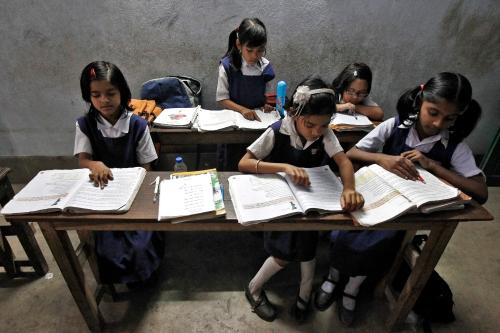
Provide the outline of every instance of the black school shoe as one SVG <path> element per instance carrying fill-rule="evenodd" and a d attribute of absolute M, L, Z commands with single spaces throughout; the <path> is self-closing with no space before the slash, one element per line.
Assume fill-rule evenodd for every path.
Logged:
<path fill-rule="evenodd" d="M 344 307 L 342 298 L 340 298 L 337 303 L 337 311 L 339 319 L 344 325 L 348 327 L 352 326 L 353 323 L 355 319 L 355 308 L 354 310 L 350 310 Z M 351 295 L 344 292 L 343 296 L 350 298 L 356 301 L 356 307 L 357 305 L 357 301 L 356 296 Z"/>
<path fill-rule="evenodd" d="M 260 297 L 255 301 L 248 288 L 249 287 L 245 287 L 245 295 L 247 300 L 250 304 L 253 312 L 257 314 L 260 318 L 266 321 L 271 322 L 276 318 L 277 314 L 276 308 L 270 302 L 267 297 L 264 290 L 262 290 Z"/>
<path fill-rule="evenodd" d="M 297 299 L 294 303 L 290 309 L 290 313 L 291 317 L 295 319 L 298 324 L 301 324 L 305 322 L 307 318 L 310 311 L 309 306 L 309 302 L 304 301 L 300 296 L 297 296 Z M 300 303 L 304 308 L 304 310 L 298 307 L 297 303 Z"/>
<path fill-rule="evenodd" d="M 314 301 L 315 306 L 319 311 L 323 311 L 329 308 L 338 296 L 339 291 L 340 289 L 339 282 L 334 281 L 326 276 L 323 281 L 317 290 L 315 294 Z M 334 291 L 330 293 L 323 290 L 321 287 L 325 281 L 327 281 L 335 285 Z"/>

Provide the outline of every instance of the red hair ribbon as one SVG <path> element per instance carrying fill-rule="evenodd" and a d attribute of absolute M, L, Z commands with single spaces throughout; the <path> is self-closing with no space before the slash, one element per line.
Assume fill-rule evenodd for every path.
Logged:
<path fill-rule="evenodd" d="M 90 77 L 92 78 L 96 78 L 96 74 L 94 68 L 92 68 L 94 67 L 90 68 Z"/>

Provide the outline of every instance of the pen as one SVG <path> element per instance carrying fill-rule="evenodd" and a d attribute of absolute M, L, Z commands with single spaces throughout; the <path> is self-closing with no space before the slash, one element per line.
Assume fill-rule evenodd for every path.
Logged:
<path fill-rule="evenodd" d="M 159 190 L 160 178 L 158 175 L 155 180 L 155 184 L 153 200 L 153 201 L 155 204 L 158 199 L 159 195 Z"/>
<path fill-rule="evenodd" d="M 419 174 L 418 173 L 417 179 L 423 183 L 426 184 L 426 183 L 423 177 Z"/>
<path fill-rule="evenodd" d="M 351 113 L 357 121 L 357 118 L 358 120 L 357 115 L 354 109 L 353 110 L 352 108 Z"/>

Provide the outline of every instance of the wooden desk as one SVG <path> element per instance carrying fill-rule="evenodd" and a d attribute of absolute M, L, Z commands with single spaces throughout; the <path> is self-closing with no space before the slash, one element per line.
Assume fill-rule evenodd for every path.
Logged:
<path fill-rule="evenodd" d="M 151 188 L 148 184 L 158 175 L 166 178 L 167 172 L 149 172 L 129 212 L 119 215 L 105 214 L 79 215 L 47 214 L 16 216 L 6 216 L 7 220 L 14 224 L 34 221 L 38 222 L 56 261 L 73 296 L 90 330 L 99 332 L 103 327 L 104 321 L 93 294 L 85 282 L 84 272 L 68 236 L 68 230 L 149 230 L 176 231 L 249 231 L 362 229 L 362 227 L 353 226 L 350 216 L 346 214 L 319 215 L 306 217 L 297 216 L 260 224 L 244 227 L 237 223 L 228 190 L 225 191 L 226 195 L 225 200 L 227 216 L 223 218 L 173 224 L 166 222 L 156 222 L 158 206 L 152 202 Z M 463 210 L 437 213 L 429 215 L 408 215 L 395 222 L 390 222 L 375 226 L 371 229 L 397 229 L 411 232 L 417 230 L 430 230 L 429 238 L 403 290 L 398 298 L 393 309 L 388 315 L 387 326 L 389 330 L 404 319 L 410 311 L 439 259 L 459 222 L 482 221 L 494 219 L 484 208 L 478 205 L 474 205 Z M 220 173 L 220 178 L 226 189 L 228 189 L 227 177 L 233 173 Z"/>

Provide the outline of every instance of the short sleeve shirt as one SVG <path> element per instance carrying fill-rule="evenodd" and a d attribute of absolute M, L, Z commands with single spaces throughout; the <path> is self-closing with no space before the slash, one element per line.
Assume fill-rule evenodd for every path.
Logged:
<path fill-rule="evenodd" d="M 462 141 L 457 146 L 451 158 L 451 170 L 465 177 L 470 177 L 483 173 L 477 166 L 472 151 L 466 143 Z M 393 117 L 381 123 L 356 144 L 357 148 L 365 151 L 374 152 L 380 152 L 393 131 L 395 122 L 395 118 Z M 408 146 L 425 153 L 429 152 L 436 142 L 442 142 L 445 147 L 447 146 L 449 137 L 449 132 L 444 130 L 433 136 L 420 140 L 417 131 L 413 125 L 409 130 L 405 143 Z"/>
<path fill-rule="evenodd" d="M 127 112 L 126 116 L 120 117 L 117 122 L 113 125 L 100 115 L 98 115 L 99 120 L 97 123 L 97 127 L 104 137 L 113 138 L 118 138 L 127 134 L 129 130 L 130 119 L 133 113 L 131 112 Z M 136 149 L 137 159 L 140 164 L 144 164 L 149 163 L 158 158 L 148 127 L 147 126 L 140 140 Z M 80 153 L 86 153 L 91 154 L 93 153 L 90 140 L 81 130 L 77 121 L 76 123 L 76 128 L 74 150 L 74 156 L 78 155 Z"/>
<path fill-rule="evenodd" d="M 229 83 L 227 74 L 222 64 L 220 64 L 219 69 L 217 86 L 216 95 L 216 101 L 226 100 L 230 98 L 229 91 Z M 263 57 L 262 56 L 260 64 L 255 64 L 249 65 L 242 57 L 242 63 L 241 70 L 243 75 L 250 76 L 257 76 L 262 75 L 263 71 L 269 64 L 269 60 Z M 266 93 L 272 92 L 272 87 L 270 81 L 266 83 Z"/>
<path fill-rule="evenodd" d="M 274 132 L 272 128 L 268 128 L 262 135 L 247 148 L 257 159 L 263 159 L 269 156 L 274 146 L 275 140 Z M 303 145 L 300 135 L 296 132 L 295 123 L 292 117 L 287 116 L 283 119 L 281 127 L 279 131 L 282 134 L 290 136 L 290 143 L 293 148 L 302 150 L 307 149 L 314 141 L 308 141 Z M 327 127 L 322 137 L 316 140 L 323 140 L 325 151 L 329 157 L 332 157 L 343 150 L 337 138 L 331 129 Z"/>

